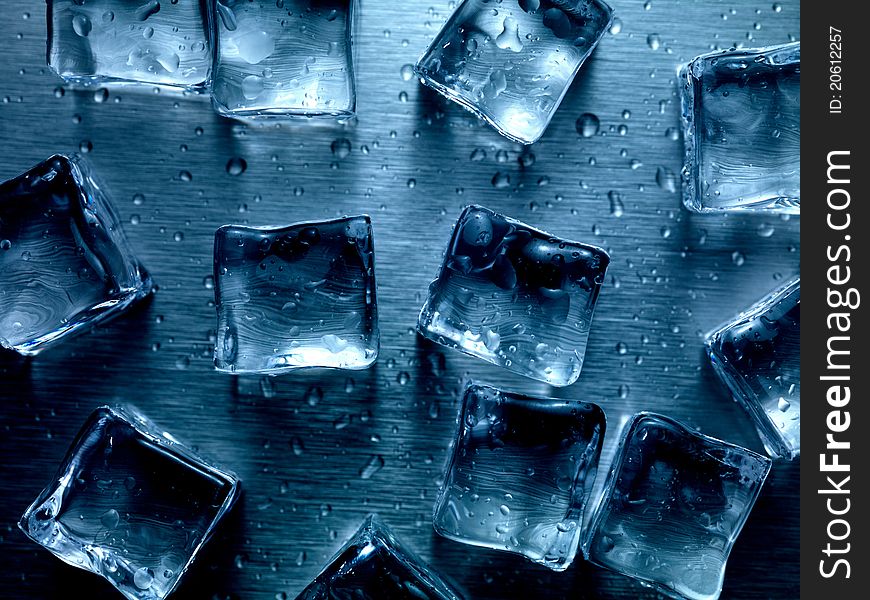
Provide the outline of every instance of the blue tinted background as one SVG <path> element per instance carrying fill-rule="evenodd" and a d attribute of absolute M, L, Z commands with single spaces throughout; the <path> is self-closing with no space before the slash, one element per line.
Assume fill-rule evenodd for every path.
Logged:
<path fill-rule="evenodd" d="M 45 66 L 45 2 L 22 0 L 5 7 L 0 70 L 0 178 L 12 177 L 51 154 L 92 146 L 89 156 L 112 192 L 134 247 L 161 287 L 153 302 L 95 332 L 45 353 L 29 365 L 6 359 L 0 362 L 0 551 L 5 560 L 0 586 L 6 598 L 55 598 L 74 589 L 93 598 L 117 598 L 109 584 L 65 565 L 25 539 L 13 524 L 52 474 L 86 415 L 99 404 L 131 401 L 164 427 L 237 471 L 244 480 L 245 496 L 178 593 L 184 599 L 295 597 L 370 510 L 378 512 L 403 540 L 475 598 L 655 598 L 631 580 L 578 563 L 565 573 L 552 573 L 515 556 L 456 544 L 433 534 L 431 512 L 454 424 L 462 382 L 468 377 L 517 391 L 594 401 L 606 408 L 609 426 L 599 485 L 624 418 L 644 408 L 681 418 L 706 433 L 761 449 L 747 418 L 720 385 L 702 355 L 700 335 L 758 298 L 799 269 L 799 219 L 763 216 L 704 216 L 689 214 L 663 182 L 682 165 L 674 66 L 710 48 L 785 42 L 799 34 L 798 2 L 744 1 L 717 2 L 614 0 L 618 26 L 604 39 L 579 76 L 541 142 L 524 151 L 401 73 L 416 60 L 451 11 L 446 0 L 410 3 L 364 0 L 358 42 L 358 124 L 350 129 L 298 125 L 254 129 L 214 115 L 206 98 L 123 88 L 97 103 L 92 92 L 65 91 Z M 373 215 L 382 346 L 379 361 L 369 371 L 300 373 L 276 379 L 235 379 L 212 370 L 215 312 L 205 278 L 211 274 L 213 230 L 224 223 L 281 224 L 362 212 Z M 583 372 L 577 384 L 558 391 L 424 341 L 413 332 L 417 313 L 460 209 L 477 202 L 558 235 L 603 246 L 613 258 L 595 315 Z M 724 598 L 795 598 L 798 593 L 798 465 L 777 463 L 733 553 L 726 576 Z M 582 139 L 574 127 L 586 111 L 599 116 L 599 135 Z M 358 473 L 375 455 L 385 466 L 366 481 Z M 225 167 L 231 157 L 244 157 L 248 170 L 230 177 Z M 342 159 L 330 147 L 344 137 L 352 150 Z M 613 215 L 609 193 L 621 198 L 625 214 Z"/>

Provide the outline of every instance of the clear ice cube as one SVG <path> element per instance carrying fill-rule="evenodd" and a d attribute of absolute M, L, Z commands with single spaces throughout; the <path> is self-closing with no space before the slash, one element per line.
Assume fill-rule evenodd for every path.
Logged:
<path fill-rule="evenodd" d="M 667 417 L 650 413 L 638 413 L 627 425 L 591 525 L 584 547 L 591 562 L 634 578 L 668 596 L 693 600 L 714 600 L 720 595 L 728 555 L 756 500 L 771 466 L 770 459 L 744 448 L 703 435 Z"/>
<path fill-rule="evenodd" d="M 461 214 L 456 224 L 438 277 L 429 285 L 429 295 L 418 319 L 418 332 L 425 337 L 523 375 L 557 386 L 565 386 L 575 382 L 580 374 L 594 309 L 609 260 L 606 252 L 594 246 L 557 238 L 518 221 L 479 206 L 469 206 Z"/>
<path fill-rule="evenodd" d="M 682 101 L 682 118 L 685 154 L 683 197 L 686 208 L 700 212 L 727 210 L 774 210 L 786 213 L 800 213 L 800 42 L 773 47 L 722 51 L 699 56 L 679 69 Z"/>
<path fill-rule="evenodd" d="M 439 534 L 459 542 L 518 553 L 555 571 L 565 571 L 575 558 L 580 540 L 584 510 L 593 486 L 605 432 L 605 417 L 601 408 L 594 404 L 570 400 L 536 398 L 502 391 L 489 386 L 471 385 L 466 389 L 460 414 L 458 434 L 434 511 L 434 527 Z"/>
<path fill-rule="evenodd" d="M 239 482 L 235 476 L 207 463 L 130 407 L 100 407 L 92 414 L 76 438 L 54 479 L 22 516 L 19 526 L 26 535 L 67 563 L 103 576 L 127 598 L 134 600 L 156 600 L 164 598 L 172 592 L 215 527 L 231 507 L 239 493 Z"/>
<path fill-rule="evenodd" d="M 370 218 L 364 215 L 319 222 L 301 223 L 279 228 L 225 225 L 215 235 L 215 295 L 219 320 L 214 363 L 219 370 L 238 373 L 277 373 L 305 367 L 329 367 L 347 369 L 364 369 L 376 360 L 379 347 L 372 229 Z"/>
<path fill-rule="evenodd" d="M 531 144 L 541 137 L 578 71 L 609 27 L 612 19 L 612 9 L 601 0 L 464 0 L 454 12 L 417 64 L 416 71 L 423 82 L 482 118 L 503 135 L 519 143 Z"/>
<path fill-rule="evenodd" d="M 103 188 L 86 163 L 78 156 L 55 155 L 19 176 L 0 184 L 0 346 L 27 355 L 34 355 L 68 336 L 121 313 L 136 301 L 148 295 L 153 287 L 150 277 L 132 253 L 121 228 L 119 219 Z"/>
<path fill-rule="evenodd" d="M 735 398 L 751 415 L 770 455 L 793 459 L 800 454 L 800 278 L 796 277 L 772 292 L 730 321 L 707 335 L 706 348 L 715 371 L 730 390 Z"/>
<path fill-rule="evenodd" d="M 155 0 L 48 0 L 48 64 L 60 77 L 73 84 L 84 85 L 112 82 L 135 82 L 195 89 L 205 88 L 211 82 L 212 50 L 207 36 L 208 0 L 159 1 Z"/>
<path fill-rule="evenodd" d="M 215 74 L 212 95 L 215 108 L 222 115 L 232 117 L 331 116 L 348 117 L 354 115 L 356 103 L 353 58 L 353 36 L 356 0 L 216 0 L 216 25 L 213 31 L 216 50 Z"/>
<path fill-rule="evenodd" d="M 332 600 L 342 599 L 367 600 L 460 600 L 461 596 L 412 552 L 404 547 L 376 515 L 369 515 L 357 532 L 333 558 L 312 583 L 303 590 L 296 600 Z"/>

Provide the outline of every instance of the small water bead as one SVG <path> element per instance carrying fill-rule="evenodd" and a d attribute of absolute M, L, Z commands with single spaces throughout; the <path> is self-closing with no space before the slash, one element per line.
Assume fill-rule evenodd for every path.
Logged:
<path fill-rule="evenodd" d="M 608 198 L 610 202 L 610 212 L 612 216 L 617 217 L 621 217 L 624 213 L 624 205 L 621 196 L 618 192 L 614 191 L 608 191 Z"/>
<path fill-rule="evenodd" d="M 653 50 L 658 50 L 661 45 L 661 40 L 659 34 L 652 33 L 647 36 L 647 43 L 649 47 Z"/>
<path fill-rule="evenodd" d="M 86 15 L 80 14 L 76 14 L 72 20 L 72 26 L 75 33 L 81 37 L 87 37 L 92 29 L 92 24 L 90 20 Z"/>
<path fill-rule="evenodd" d="M 314 387 L 309 388 L 305 395 L 305 401 L 311 406 L 316 406 L 323 398 L 323 392 L 321 388 L 317 386 L 312 386 Z"/>
<path fill-rule="evenodd" d="M 340 159 L 346 158 L 350 153 L 352 148 L 351 143 L 347 138 L 341 138 L 333 141 L 330 146 L 333 155 Z"/>
<path fill-rule="evenodd" d="M 745 256 L 738 251 L 734 251 L 731 256 L 733 263 L 737 266 L 742 266 L 745 262 Z"/>
<path fill-rule="evenodd" d="M 771 237 L 775 232 L 775 228 L 771 224 L 767 223 L 763 223 L 758 226 L 757 231 L 758 236 L 765 238 Z"/>
<path fill-rule="evenodd" d="M 384 459 L 379 455 L 372 455 L 364 466 L 359 470 L 359 475 L 361 479 L 366 480 L 370 479 L 384 467 L 385 463 Z"/>
<path fill-rule="evenodd" d="M 414 69 L 412 64 L 406 64 L 401 67 L 400 72 L 401 77 L 403 81 L 410 81 L 414 76 Z"/>
<path fill-rule="evenodd" d="M 623 25 L 622 20 L 617 17 L 613 19 L 611 26 L 609 30 L 612 35 L 617 35 L 622 32 Z"/>
<path fill-rule="evenodd" d="M 659 187 L 660 188 L 671 193 L 676 193 L 678 185 L 677 182 L 677 177 L 673 171 L 665 167 L 658 167 L 656 171 L 656 182 Z"/>
<path fill-rule="evenodd" d="M 154 578 L 153 572 L 145 566 L 135 571 L 133 582 L 136 587 L 143 590 L 150 588 L 153 582 Z"/>
<path fill-rule="evenodd" d="M 238 176 L 242 174 L 246 171 L 247 165 L 245 159 L 238 157 L 230 158 L 226 165 L 226 172 L 231 176 Z"/>
<path fill-rule="evenodd" d="M 510 175 L 502 172 L 497 172 L 492 178 L 491 183 L 494 188 L 499 189 L 503 189 L 509 187 L 511 182 Z"/>
<path fill-rule="evenodd" d="M 599 132 L 600 126 L 600 121 L 598 117 L 591 113 L 584 113 L 576 120 L 575 125 L 577 131 L 582 137 L 587 138 L 595 136 Z"/>

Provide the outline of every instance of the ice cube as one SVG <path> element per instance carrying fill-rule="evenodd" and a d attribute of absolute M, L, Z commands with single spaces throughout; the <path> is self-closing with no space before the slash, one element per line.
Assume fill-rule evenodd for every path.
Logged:
<path fill-rule="evenodd" d="M 459 418 L 458 434 L 434 511 L 434 527 L 439 534 L 463 543 L 518 553 L 555 571 L 566 570 L 575 557 L 580 539 L 584 510 L 594 482 L 605 431 L 605 415 L 598 405 L 571 400 L 543 399 L 505 392 L 489 386 L 471 385 L 466 389 Z"/>
<path fill-rule="evenodd" d="M 612 9 L 600 0 L 505 0 L 496 4 L 487 0 L 464 0 L 454 12 L 417 64 L 415 69 L 422 82 L 481 117 L 503 135 L 519 143 L 531 144 L 541 137 L 578 71 L 609 27 L 612 19 Z"/>
<path fill-rule="evenodd" d="M 634 578 L 666 595 L 689 600 L 714 600 L 720 595 L 728 555 L 758 496 L 771 465 L 770 459 L 744 448 L 703 435 L 668 417 L 645 412 L 635 415 L 625 429 L 584 547 L 591 562 Z"/>
<path fill-rule="evenodd" d="M 800 278 L 796 277 L 772 292 L 730 321 L 722 325 L 706 336 L 706 346 L 713 368 L 731 391 L 734 397 L 750 413 L 770 455 L 792 459 L 800 454 Z"/>
<path fill-rule="evenodd" d="M 414 554 L 403 546 L 376 515 L 369 515 L 357 532 L 333 558 L 311 584 L 302 591 L 296 600 L 329 600 L 343 598 L 364 600 L 461 600 L 461 596 Z"/>
<path fill-rule="evenodd" d="M 689 209 L 700 212 L 727 210 L 774 210 L 786 213 L 800 213 L 800 42 L 764 48 L 721 51 L 699 56 L 679 69 L 682 100 L 682 117 L 685 152 L 683 199 Z"/>
<path fill-rule="evenodd" d="M 67 563 L 103 576 L 127 598 L 134 600 L 155 600 L 164 598 L 172 592 L 218 523 L 232 506 L 239 493 L 239 481 L 234 475 L 204 461 L 130 407 L 101 407 L 92 413 L 67 454 L 54 479 L 22 516 L 19 526 L 26 535 Z"/>
<path fill-rule="evenodd" d="M 118 217 L 103 188 L 85 162 L 78 156 L 55 155 L 20 176 L 0 184 L 0 346 L 27 355 L 34 355 L 69 335 L 121 313 L 134 302 L 148 295 L 152 288 L 150 277 L 132 253 L 121 228 Z"/>
<path fill-rule="evenodd" d="M 112 82 L 136 82 L 201 90 L 211 82 L 212 53 L 207 34 L 207 0 L 162 1 L 152 0 L 48 0 L 48 65 L 68 83 L 84 85 Z"/>
<path fill-rule="evenodd" d="M 257 117 L 328 116 L 350 117 L 354 114 L 356 103 L 352 44 L 356 0 L 217 0 L 213 43 L 217 49 L 212 97 L 215 109 L 223 116 L 253 118 Z"/>
<path fill-rule="evenodd" d="M 479 206 L 468 206 L 457 220 L 438 278 L 429 285 L 429 295 L 419 317 L 418 330 L 423 336 L 526 376 L 558 386 L 573 384 L 579 377 L 594 309 L 609 260 L 607 253 L 597 247 L 554 237 L 518 221 Z"/>
<path fill-rule="evenodd" d="M 279 228 L 225 225 L 215 235 L 215 294 L 218 317 L 218 332 L 215 350 L 215 365 L 220 371 L 240 373 L 277 373 L 304 367 L 366 368 L 376 360 L 379 347 L 373 241 L 370 217 L 362 215 L 321 222 L 301 223 Z"/>

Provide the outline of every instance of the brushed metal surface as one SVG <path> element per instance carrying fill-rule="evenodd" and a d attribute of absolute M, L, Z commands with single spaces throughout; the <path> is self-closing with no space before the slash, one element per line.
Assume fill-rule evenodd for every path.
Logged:
<path fill-rule="evenodd" d="M 409 545 L 474 598 L 656 598 L 630 579 L 579 562 L 565 573 L 553 573 L 507 554 L 457 544 L 434 535 L 430 515 L 452 431 L 462 382 L 469 377 L 518 391 L 595 401 L 606 409 L 609 424 L 600 484 L 624 418 L 641 408 L 660 411 L 687 421 L 709 434 L 760 449 L 756 434 L 702 357 L 701 335 L 799 270 L 799 219 L 770 216 L 701 216 L 682 210 L 678 195 L 656 185 L 657 168 L 680 171 L 681 142 L 667 134 L 679 124 L 673 67 L 714 45 L 783 43 L 799 33 L 798 2 L 769 0 L 716 2 L 613 0 L 621 31 L 606 36 L 578 78 L 542 140 L 525 151 L 401 74 L 403 65 L 413 63 L 449 13 L 448 0 L 406 3 L 366 0 L 359 22 L 359 121 L 347 130 L 315 123 L 252 128 L 214 115 L 206 98 L 127 88 L 112 91 L 103 103 L 91 92 L 65 91 L 44 65 L 45 5 L 41 0 L 24 0 L 5 7 L 0 70 L 0 178 L 12 177 L 51 154 L 92 146 L 89 156 L 112 192 L 134 247 L 161 287 L 154 300 L 128 315 L 26 363 L 6 356 L 0 363 L 0 520 L 0 553 L 4 558 L 0 587 L 5 598 L 118 597 L 101 579 L 62 564 L 18 533 L 14 522 L 51 475 L 85 416 L 99 404 L 130 401 L 173 433 L 236 470 L 244 481 L 244 498 L 177 593 L 179 598 L 293 598 L 369 512 L 377 511 Z M 279 224 L 364 212 L 374 217 L 382 349 L 375 367 L 363 372 L 306 372 L 270 380 L 234 378 L 214 371 L 211 358 L 215 324 L 212 292 L 203 281 L 211 273 L 213 231 L 223 223 Z M 595 314 L 584 370 L 577 384 L 556 390 L 427 342 L 412 332 L 418 311 L 460 208 L 474 201 L 556 234 L 606 247 L 614 259 Z M 793 598 L 798 596 L 798 464 L 777 463 L 729 561 L 723 598 Z M 587 111 L 600 117 L 600 135 L 581 139 L 574 121 Z M 384 458 L 384 468 L 365 481 L 358 472 L 373 454 Z M 235 155 L 247 160 L 247 171 L 233 178 L 224 166 Z M 330 149 L 336 138 L 351 140 L 351 154 L 340 160 Z M 611 214 L 608 191 L 621 195 L 624 215 Z M 509 187 L 493 187 L 496 172 L 510 177 Z M 322 389 L 322 399 L 312 406 L 311 387 Z M 662 46 L 652 50 L 648 35 L 659 34 Z M 476 147 L 487 153 L 481 162 L 469 158 Z"/>

